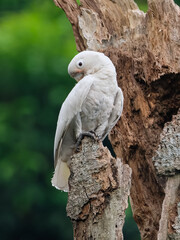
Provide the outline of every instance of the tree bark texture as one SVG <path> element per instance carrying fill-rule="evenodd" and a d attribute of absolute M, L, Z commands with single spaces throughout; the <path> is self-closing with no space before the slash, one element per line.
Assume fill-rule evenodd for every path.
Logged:
<path fill-rule="evenodd" d="M 117 69 L 118 83 L 123 90 L 125 101 L 123 115 L 115 128 L 111 132 L 110 137 L 116 156 L 132 169 L 130 197 L 134 218 L 140 231 L 142 239 L 160 240 L 171 239 L 180 239 L 180 131 L 179 127 L 180 115 L 178 111 L 180 104 L 180 8 L 171 0 L 148 0 L 148 13 L 141 12 L 133 0 L 82 0 L 79 6 L 75 0 L 54 0 L 57 6 L 63 9 L 72 25 L 78 51 L 87 49 L 103 52 L 111 58 Z M 92 222 L 84 223 L 94 218 L 97 223 L 97 230 L 105 219 L 97 220 L 92 205 L 94 190 L 87 194 L 87 200 L 80 204 L 76 216 L 69 214 L 75 222 L 75 236 L 82 234 L 78 228 L 78 224 L 82 224 L 84 230 L 91 231 Z M 112 193 L 102 191 L 103 185 L 96 190 L 95 197 L 98 206 L 101 197 L 105 199 L 108 194 L 114 199 L 114 195 L 120 196 L 120 179 L 126 179 L 127 190 L 126 197 L 128 192 L 129 182 L 128 177 L 130 173 L 127 166 L 122 164 L 119 159 L 116 163 L 110 161 L 111 157 L 103 147 L 98 145 L 94 145 L 109 156 L 105 158 L 112 170 L 115 163 L 119 178 L 111 177 L 117 180 L 116 184 L 111 186 Z M 106 215 L 106 211 L 111 208 L 112 204 L 106 205 L 104 199 L 101 215 Z M 101 179 L 103 169 L 99 169 L 97 175 L 97 179 Z M 82 236 L 76 239 L 101 239 L 89 236 L 84 238 Z M 122 168 L 127 169 L 121 174 L 128 174 L 125 176 L 120 174 Z M 81 213 L 83 218 L 88 217 L 86 221 L 80 219 Z M 94 159 L 96 164 L 99 160 L 97 155 Z M 72 156 L 78 161 L 79 155 Z M 87 147 L 87 143 L 83 143 L 82 148 Z M 121 196 L 116 198 L 122 203 Z M 70 183 L 73 189 L 72 179 L 72 175 Z M 68 212 L 71 207 L 68 202 Z M 69 201 L 72 196 L 70 190 Z M 120 224 L 118 228 L 121 236 Z M 94 176 L 93 171 L 89 174 Z M 84 189 L 84 194 L 88 191 Z M 118 221 L 118 216 L 114 222 Z"/>
<path fill-rule="evenodd" d="M 128 198 L 130 190 L 131 176 L 131 168 L 126 164 L 122 164 L 121 160 L 113 158 L 107 148 L 103 147 L 102 143 L 98 143 L 91 139 L 87 138 L 83 140 L 81 151 L 73 155 L 70 166 L 71 172 L 70 180 L 69 181 L 70 189 L 68 197 L 67 212 L 73 223 L 74 234 L 74 238 L 78 240 L 92 239 L 107 240 L 123 239 L 122 230 L 124 222 L 125 210 L 128 205 Z"/>

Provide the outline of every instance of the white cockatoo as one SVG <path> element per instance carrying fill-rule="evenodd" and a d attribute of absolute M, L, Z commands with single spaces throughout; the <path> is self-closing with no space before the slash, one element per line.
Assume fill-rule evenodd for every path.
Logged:
<path fill-rule="evenodd" d="M 70 175 L 69 164 L 73 153 L 76 148 L 78 141 L 85 135 L 95 136 L 96 139 L 103 140 L 115 125 L 121 115 L 123 107 L 123 93 L 117 84 L 115 67 L 110 59 L 102 53 L 93 51 L 82 51 L 73 58 L 68 67 L 68 72 L 77 82 L 77 83 L 65 100 L 61 108 L 58 119 L 54 145 L 54 151 L 55 171 L 52 180 L 52 185 L 64 191 L 68 191 L 68 179 Z"/>

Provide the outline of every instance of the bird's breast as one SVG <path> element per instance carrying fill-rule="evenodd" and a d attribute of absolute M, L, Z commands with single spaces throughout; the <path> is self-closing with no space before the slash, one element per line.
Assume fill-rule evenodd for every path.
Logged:
<path fill-rule="evenodd" d="M 106 123 L 111 113 L 113 107 L 114 99 L 114 91 L 108 86 L 100 86 L 96 85 L 91 88 L 91 89 L 87 97 L 85 102 L 83 103 L 82 110 L 80 114 L 81 115 L 82 127 L 82 131 L 92 131 L 96 132 L 96 129 L 100 126 Z"/>

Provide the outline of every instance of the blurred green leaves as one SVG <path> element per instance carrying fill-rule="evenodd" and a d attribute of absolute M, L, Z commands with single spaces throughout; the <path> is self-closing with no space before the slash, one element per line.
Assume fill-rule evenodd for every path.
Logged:
<path fill-rule="evenodd" d="M 139 240 L 141 239 L 139 231 L 137 226 L 133 218 L 132 210 L 131 207 L 130 202 L 129 200 L 129 205 L 125 212 L 126 214 L 125 222 L 123 228 L 123 235 L 125 240 Z"/>
<path fill-rule="evenodd" d="M 147 0 L 135 0 L 136 4 L 138 5 L 139 9 L 145 12 L 147 12 L 148 9 Z"/>
<path fill-rule="evenodd" d="M 74 84 L 74 80 L 70 79 L 67 73 L 67 66 L 70 60 L 76 53 L 75 43 L 70 24 L 62 12 L 51 1 L 45 1 L 42 3 L 32 3 L 23 11 L 19 8 L 17 13 L 13 12 L 1 15 L 0 28 L 0 142 L 0 187 L 1 191 L 0 206 L 0 239 L 72 239 L 72 228 L 70 223 L 66 216 L 65 209 L 66 205 L 67 195 L 58 191 L 52 187 L 50 181 L 53 171 L 53 146 L 54 136 L 57 118 L 60 107 L 66 96 Z"/>

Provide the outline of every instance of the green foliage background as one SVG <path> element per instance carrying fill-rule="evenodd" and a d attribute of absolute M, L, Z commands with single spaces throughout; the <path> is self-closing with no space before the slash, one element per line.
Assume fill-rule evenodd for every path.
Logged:
<path fill-rule="evenodd" d="M 34 1 L 18 0 L 1 0 L 0 5 L 0 168 L 1 172 L 0 177 L 0 189 L 1 193 L 0 202 L 0 240 L 24 240 L 49 239 L 54 240 L 59 239 L 64 240 L 68 240 L 72 239 L 72 227 L 65 210 L 67 198 L 67 194 L 59 191 L 52 187 L 50 181 L 53 171 L 53 144 L 57 118 L 61 104 L 75 83 L 67 74 L 67 67 L 70 60 L 76 53 L 75 43 L 71 27 L 64 13 L 54 5 L 53 0 Z M 130 207 L 127 211 L 126 223 L 124 228 L 125 236 L 125 240 L 138 240 L 139 236 L 137 228 L 133 221 Z M 138 1 L 142 10 L 147 11 L 147 6 L 146 1 Z"/>

